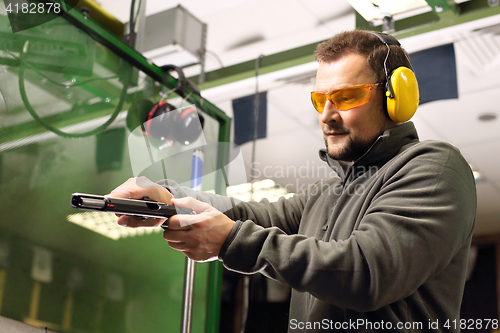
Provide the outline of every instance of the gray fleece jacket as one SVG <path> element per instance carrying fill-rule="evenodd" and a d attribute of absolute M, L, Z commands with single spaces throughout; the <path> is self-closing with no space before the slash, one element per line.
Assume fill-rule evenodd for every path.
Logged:
<path fill-rule="evenodd" d="M 350 166 L 329 158 L 323 150 L 319 155 L 338 174 L 338 178 L 320 181 L 289 199 L 282 198 L 277 202 L 236 202 L 226 197 L 196 192 L 173 183 L 165 184 L 175 197 L 191 196 L 209 203 L 237 222 L 222 248 L 219 257 L 228 269 L 246 274 L 259 272 L 293 287 L 289 318 L 289 332 L 376 332 L 384 331 L 407 332 L 460 332 L 459 312 L 463 291 L 469 248 L 476 217 L 476 198 L 475 183 L 470 167 L 457 149 L 446 143 L 434 141 L 420 142 L 413 123 L 408 122 L 384 132 L 364 155 Z"/>

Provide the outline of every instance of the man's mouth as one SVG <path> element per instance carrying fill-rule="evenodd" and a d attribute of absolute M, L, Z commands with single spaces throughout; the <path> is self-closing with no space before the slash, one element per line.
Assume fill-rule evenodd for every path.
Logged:
<path fill-rule="evenodd" d="M 339 136 L 347 134 L 346 132 L 325 132 L 325 135 L 333 137 Z"/>

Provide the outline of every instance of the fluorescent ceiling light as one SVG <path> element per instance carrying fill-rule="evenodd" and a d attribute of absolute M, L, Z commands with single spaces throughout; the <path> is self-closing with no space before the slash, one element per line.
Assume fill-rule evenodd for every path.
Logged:
<path fill-rule="evenodd" d="M 115 214 L 103 212 L 93 212 L 89 211 L 80 213 L 72 214 L 67 217 L 68 221 L 98 233 L 112 239 L 116 240 L 123 238 L 138 236 L 149 234 L 162 232 L 162 227 L 150 228 L 134 228 L 124 227 L 117 224 L 118 219 Z"/>
<path fill-rule="evenodd" d="M 252 183 L 247 183 L 231 186 L 228 187 L 226 191 L 227 195 L 243 201 L 259 201 L 265 198 L 272 202 L 276 202 L 282 196 L 286 198 L 290 197 L 294 195 L 294 193 L 288 193 L 286 189 L 278 185 L 276 185 L 274 181 L 270 179 L 266 179 L 261 181 L 257 181 L 253 183 L 253 194 L 252 192 Z"/>
<path fill-rule="evenodd" d="M 410 11 L 423 8 L 429 6 L 425 0 L 347 0 L 351 5 L 365 20 L 370 21 L 379 19 L 383 16 L 388 14 L 393 15 L 399 14 Z"/>

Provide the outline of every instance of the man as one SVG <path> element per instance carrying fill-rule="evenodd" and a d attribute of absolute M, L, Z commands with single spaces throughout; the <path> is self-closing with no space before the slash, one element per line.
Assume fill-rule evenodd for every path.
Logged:
<path fill-rule="evenodd" d="M 289 332 L 343 331 L 360 332 L 380 331 L 425 332 L 460 331 L 459 312 L 464 284 L 468 253 L 475 221 L 476 200 L 474 180 L 470 168 L 457 149 L 445 143 L 433 141 L 420 142 L 412 122 L 393 121 L 387 114 L 384 90 L 386 75 L 401 66 L 411 67 L 406 53 L 401 47 L 381 42 L 380 36 L 364 31 L 352 31 L 339 34 L 317 47 L 316 57 L 319 62 L 316 80 L 316 93 L 312 94 L 327 148 L 319 155 L 338 174 L 338 178 L 318 182 L 304 193 L 271 204 L 267 201 L 232 204 L 228 198 L 191 191 L 172 182 L 165 182 L 160 186 L 143 179 L 131 179 L 113 191 L 110 196 L 139 198 L 143 196 L 195 210 L 196 215 L 177 215 L 170 218 L 164 236 L 171 247 L 198 261 L 220 259 L 228 269 L 244 273 L 259 272 L 290 285 L 293 289 L 290 310 Z M 165 220 L 142 221 L 122 215 L 118 223 L 132 227 L 158 225 Z"/>

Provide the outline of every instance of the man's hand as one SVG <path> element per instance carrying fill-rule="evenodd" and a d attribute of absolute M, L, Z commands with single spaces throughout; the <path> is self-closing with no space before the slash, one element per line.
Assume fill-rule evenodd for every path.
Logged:
<path fill-rule="evenodd" d="M 119 186 L 106 196 L 120 198 L 143 199 L 144 197 L 148 197 L 153 200 L 164 203 L 169 204 L 173 196 L 168 190 L 144 177 L 138 177 L 134 178 L 131 178 Z M 131 216 L 123 215 L 119 215 L 118 223 L 119 225 L 131 227 L 157 227 L 164 223 L 166 219 L 162 218 L 142 220 Z"/>
<path fill-rule="evenodd" d="M 168 229 L 164 231 L 164 237 L 173 249 L 181 251 L 188 257 L 196 261 L 211 261 L 217 259 L 219 253 L 221 248 L 232 229 L 235 223 L 225 215 L 210 205 L 187 196 L 186 198 L 172 199 L 171 203 L 178 207 L 183 207 L 192 209 L 195 213 L 191 215 L 187 214 L 178 214 L 169 218 L 168 222 Z"/>

